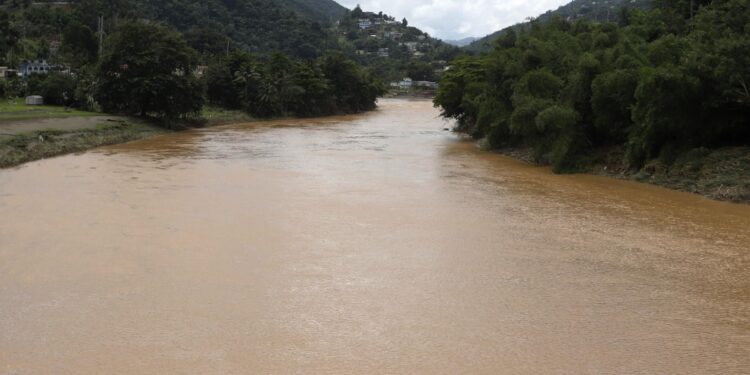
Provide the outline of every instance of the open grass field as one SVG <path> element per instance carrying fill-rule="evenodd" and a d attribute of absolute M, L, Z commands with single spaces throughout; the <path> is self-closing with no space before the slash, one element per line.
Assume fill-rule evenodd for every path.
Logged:
<path fill-rule="evenodd" d="M 0 100 L 0 122 L 5 121 L 27 120 L 32 119 L 57 118 L 94 116 L 101 115 L 97 113 L 70 109 L 60 106 L 50 106 L 46 105 L 38 106 L 30 106 L 25 104 L 24 99 L 18 98 L 19 99 Z"/>

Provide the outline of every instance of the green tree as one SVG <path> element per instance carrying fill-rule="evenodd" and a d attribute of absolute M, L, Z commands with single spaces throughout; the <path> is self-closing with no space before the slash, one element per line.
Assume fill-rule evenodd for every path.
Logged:
<path fill-rule="evenodd" d="M 699 82 L 696 78 L 686 74 L 675 67 L 667 67 L 651 69 L 644 72 L 635 94 L 636 104 L 633 109 L 633 117 L 635 125 L 630 135 L 627 153 L 630 164 L 635 167 L 640 167 L 647 161 L 659 156 L 661 149 L 667 144 L 677 147 L 694 146 L 701 141 L 701 133 L 697 128 L 701 123 L 699 87 Z"/>
<path fill-rule="evenodd" d="M 74 21 L 67 25 L 63 33 L 63 44 L 61 50 L 73 67 L 78 68 L 95 62 L 97 58 L 98 48 L 98 42 L 96 37 L 92 30 L 87 26 L 79 22 Z"/>
<path fill-rule="evenodd" d="M 147 22 L 137 21 L 124 24 L 108 40 L 98 71 L 99 84 L 96 94 L 96 99 L 105 111 L 110 112 L 173 119 L 197 114 L 201 109 L 204 102 L 202 85 L 193 74 L 195 52 L 188 47 L 181 35 L 162 26 Z"/>
<path fill-rule="evenodd" d="M 41 83 L 40 92 L 47 104 L 71 106 L 75 103 L 75 96 L 77 87 L 75 78 L 69 74 L 59 73 L 49 73 Z"/>
<path fill-rule="evenodd" d="M 592 94 L 591 103 L 594 114 L 594 123 L 596 131 L 596 138 L 603 144 L 620 144 L 626 141 L 628 133 L 632 125 L 631 110 L 635 103 L 635 91 L 638 84 L 638 70 L 616 70 L 597 76 L 592 83 Z"/>
<path fill-rule="evenodd" d="M 336 96 L 336 103 L 339 110 L 346 112 L 358 112 L 375 108 L 375 103 L 378 97 L 384 93 L 384 89 L 380 83 L 376 80 L 366 71 L 359 67 L 352 61 L 347 59 L 342 54 L 333 54 L 323 58 L 321 62 L 321 67 L 323 72 L 328 80 L 331 87 Z"/>
<path fill-rule="evenodd" d="M 407 72 L 408 76 L 414 80 L 419 81 L 432 81 L 436 80 L 435 72 L 432 66 L 424 62 L 418 61 L 412 61 L 407 68 Z"/>
<path fill-rule="evenodd" d="M 6 55 L 14 48 L 18 41 L 19 33 L 15 29 L 11 27 L 10 23 L 10 19 L 8 14 L 0 8 L 0 63 L 3 63 L 6 59 Z"/>

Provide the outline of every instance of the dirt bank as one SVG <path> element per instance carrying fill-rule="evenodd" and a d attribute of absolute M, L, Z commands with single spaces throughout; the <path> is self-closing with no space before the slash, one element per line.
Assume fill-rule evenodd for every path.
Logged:
<path fill-rule="evenodd" d="M 713 150 L 699 148 L 677 155 L 671 160 L 656 159 L 648 163 L 640 170 L 629 169 L 623 162 L 625 153 L 620 149 L 596 150 L 592 156 L 595 161 L 589 172 L 593 174 L 628 180 L 632 180 L 702 195 L 710 199 L 740 203 L 750 203 L 750 147 L 730 147 Z M 494 151 L 512 158 L 532 164 L 543 165 L 536 161 L 530 148 L 508 148 Z"/>

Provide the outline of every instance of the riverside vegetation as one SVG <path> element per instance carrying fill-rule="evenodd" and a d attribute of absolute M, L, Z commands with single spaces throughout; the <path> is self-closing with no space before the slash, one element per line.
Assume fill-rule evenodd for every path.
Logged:
<path fill-rule="evenodd" d="M 170 129 L 271 117 L 305 117 L 359 112 L 374 109 L 377 98 L 384 93 L 384 85 L 366 69 L 329 46 L 326 32 L 317 21 L 303 19 L 295 13 L 272 2 L 247 0 L 234 5 L 243 18 L 229 11 L 208 19 L 193 7 L 174 9 L 162 2 L 120 1 L 86 1 L 63 6 L 35 4 L 25 1 L 13 1 L 0 5 L 0 65 L 16 66 L 22 60 L 51 58 L 53 62 L 70 70 L 0 79 L 0 98 L 14 98 L 37 94 L 44 95 L 46 103 L 85 111 L 57 111 L 52 117 L 88 115 L 95 111 L 130 117 L 120 124 L 104 124 L 96 129 L 69 131 L 52 130 L 12 136 L 4 135 L 0 141 L 0 168 L 40 158 L 102 145 L 137 139 L 160 132 L 154 126 Z M 115 19 L 106 26 L 114 30 L 106 36 L 101 52 L 91 24 L 97 24 L 89 9 L 97 9 Z M 203 32 L 178 22 L 176 13 L 181 9 L 199 25 L 207 29 L 213 22 L 223 19 L 232 26 L 215 27 L 222 33 Z M 8 104 L 8 119 L 39 117 L 41 112 L 28 113 Z M 61 33 L 62 41 L 54 57 L 45 35 Z M 264 37 L 246 37 L 257 33 L 238 33 L 232 27 L 250 31 L 262 25 Z M 310 2 L 291 2 L 301 9 L 309 9 Z M 345 10 L 331 7 L 331 14 L 345 14 Z M 166 22 L 144 20 L 143 15 L 149 15 Z M 246 21 L 256 18 L 261 23 L 250 25 Z M 317 41 L 319 45 L 311 46 L 305 41 Z"/>
<path fill-rule="evenodd" d="M 585 20 L 570 22 L 557 17 L 545 22 L 535 21 L 517 31 L 510 29 L 495 41 L 495 50 L 485 55 L 458 59 L 442 80 L 435 102 L 442 110 L 442 116 L 457 119 L 457 130 L 482 140 L 486 148 L 498 150 L 529 149 L 532 161 L 551 165 L 556 172 L 597 171 L 700 193 L 716 198 L 739 201 L 750 201 L 750 28 L 750 8 L 744 0 L 658 0 L 650 10 L 623 9 L 619 23 L 597 23 Z"/>

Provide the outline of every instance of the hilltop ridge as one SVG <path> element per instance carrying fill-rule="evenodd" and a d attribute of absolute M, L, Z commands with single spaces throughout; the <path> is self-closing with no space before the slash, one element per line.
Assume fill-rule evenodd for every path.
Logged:
<path fill-rule="evenodd" d="M 574 0 L 569 3 L 560 7 L 555 10 L 551 10 L 544 13 L 534 19 L 541 21 L 546 21 L 555 16 L 559 16 L 566 20 L 571 21 L 578 19 L 583 19 L 596 22 L 613 22 L 617 21 L 623 8 L 647 9 L 651 6 L 652 0 Z M 477 53 L 486 52 L 491 50 L 494 42 L 508 31 L 512 29 L 518 29 L 527 26 L 529 22 L 523 22 L 518 24 L 499 30 L 482 38 L 478 38 L 464 47 L 465 51 Z"/>

